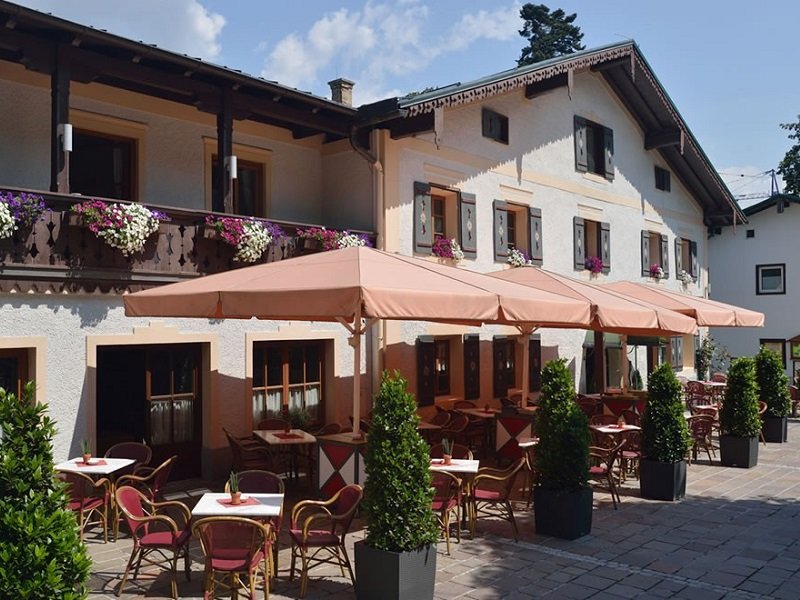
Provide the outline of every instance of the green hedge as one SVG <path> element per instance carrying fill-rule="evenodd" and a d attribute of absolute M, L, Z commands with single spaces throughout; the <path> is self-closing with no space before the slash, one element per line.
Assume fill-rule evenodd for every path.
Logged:
<path fill-rule="evenodd" d="M 762 426 L 761 420 L 758 412 L 758 386 L 756 380 L 755 360 L 747 357 L 743 357 L 733 361 L 728 372 L 728 379 L 723 404 L 720 413 L 720 424 L 722 433 L 740 437 L 751 437 L 758 436 Z"/>
<path fill-rule="evenodd" d="M 690 435 L 684 413 L 681 385 L 669 364 L 663 364 L 651 374 L 648 380 L 648 398 L 645 410 L 641 420 L 641 440 L 643 457 L 655 461 L 667 463 L 677 462 L 684 459 L 690 443 Z"/>
<path fill-rule="evenodd" d="M 791 411 L 791 399 L 788 387 L 789 382 L 785 372 L 782 359 L 777 353 L 762 346 L 755 358 L 756 379 L 759 390 L 759 399 L 767 403 L 767 409 L 766 414 L 775 417 L 784 417 L 789 415 Z"/>

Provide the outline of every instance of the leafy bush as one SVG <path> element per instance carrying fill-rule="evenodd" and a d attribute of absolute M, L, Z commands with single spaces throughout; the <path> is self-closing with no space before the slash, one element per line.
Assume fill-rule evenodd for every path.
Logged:
<path fill-rule="evenodd" d="M 536 434 L 539 438 L 535 456 L 535 464 L 539 474 L 538 485 L 555 490 L 576 490 L 586 485 L 588 477 L 588 457 L 589 435 L 587 418 L 576 403 L 573 377 L 567 368 L 564 359 L 547 362 L 542 371 L 542 387 L 535 427 Z"/>
<path fill-rule="evenodd" d="M 756 382 L 755 360 L 747 357 L 743 357 L 733 361 L 728 372 L 728 380 L 724 400 L 720 414 L 720 422 L 722 433 L 740 437 L 753 437 L 758 435 L 762 425 L 758 412 L 758 386 Z"/>
<path fill-rule="evenodd" d="M 686 422 L 681 394 L 681 385 L 669 364 L 663 364 L 650 375 L 648 382 L 648 399 L 644 413 L 641 419 L 641 433 L 642 453 L 645 458 L 660 462 L 669 463 L 677 462 L 684 459 L 690 443 L 690 436 Z"/>
<path fill-rule="evenodd" d="M 407 392 L 407 381 L 396 372 L 391 376 L 384 371 L 379 392 L 375 399 L 373 417 L 370 426 L 365 463 L 367 475 L 364 504 L 367 516 L 367 542 L 372 548 L 396 552 L 417 550 L 438 540 L 439 533 L 435 516 L 431 508 L 433 493 L 431 485 L 429 448 L 416 429 L 419 419 L 416 413 L 416 404 L 412 395 Z"/>
<path fill-rule="evenodd" d="M 55 431 L 54 421 L 44 415 L 45 406 L 33 402 L 34 384 L 28 382 L 20 399 L 0 388 L 0 426 L 3 430 L 0 445 L 0 598 L 35 600 L 72 600 L 86 597 L 85 584 L 91 564 L 84 545 L 79 541 L 76 519 L 66 508 L 66 495 L 63 486 L 54 479 L 52 441 Z"/>
<path fill-rule="evenodd" d="M 791 411 L 791 399 L 788 387 L 789 383 L 788 378 L 785 374 L 783 363 L 779 355 L 763 346 L 761 346 L 759 351 L 755 358 L 756 379 L 759 390 L 759 398 L 768 404 L 766 414 L 775 417 L 787 417 Z"/>

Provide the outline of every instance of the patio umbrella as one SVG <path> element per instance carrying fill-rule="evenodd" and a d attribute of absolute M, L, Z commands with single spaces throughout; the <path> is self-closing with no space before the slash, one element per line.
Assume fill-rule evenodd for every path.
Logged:
<path fill-rule="evenodd" d="M 471 271 L 443 265 L 430 261 L 362 247 L 352 247 L 239 269 L 138 292 L 124 297 L 126 316 L 192 317 L 330 321 L 340 322 L 351 333 L 355 356 L 353 399 L 353 420 L 356 435 L 360 416 L 360 338 L 376 319 L 416 320 L 469 324 L 496 323 L 515 325 L 522 331 L 546 324 L 569 327 L 587 325 L 592 317 L 589 302 L 560 296 L 544 291 L 533 294 L 528 288 Z"/>
<path fill-rule="evenodd" d="M 659 307 L 682 313 L 695 319 L 698 326 L 715 327 L 762 327 L 764 323 L 764 314 L 756 311 L 721 302 L 664 289 L 660 286 L 633 282 L 618 282 L 602 285 L 607 288 L 631 298 Z"/>
<path fill-rule="evenodd" d="M 697 332 L 697 326 L 694 319 L 673 311 L 636 300 L 600 285 L 578 280 L 537 267 L 527 267 L 510 269 L 489 273 L 492 277 L 525 285 L 533 291 L 545 291 L 590 302 L 592 307 L 592 320 L 586 328 L 599 331 L 629 335 L 652 335 L 693 334 Z M 523 346 L 523 398 L 527 397 L 528 381 L 528 360 L 527 344 Z"/>

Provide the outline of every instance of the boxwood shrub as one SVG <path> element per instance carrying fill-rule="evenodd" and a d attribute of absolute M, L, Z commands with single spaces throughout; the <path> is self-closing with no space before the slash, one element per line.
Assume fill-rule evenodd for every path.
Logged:
<path fill-rule="evenodd" d="M 780 356 L 762 345 L 755 359 L 756 379 L 759 390 L 759 399 L 767 403 L 766 415 L 776 417 L 784 417 L 789 415 L 791 411 L 791 401 L 788 378 L 785 374 L 783 363 Z"/>
<path fill-rule="evenodd" d="M 722 433 L 739 437 L 753 437 L 758 435 L 762 425 L 758 412 L 758 386 L 756 380 L 755 360 L 748 357 L 742 357 L 733 361 L 728 372 L 728 379 L 723 404 L 720 413 L 720 424 Z"/>
<path fill-rule="evenodd" d="M 664 363 L 652 373 L 648 380 L 648 399 L 641 421 L 641 441 L 643 457 L 657 462 L 674 463 L 684 459 L 689 448 L 690 436 L 684 413 L 681 385 L 675 375 L 671 366 Z"/>

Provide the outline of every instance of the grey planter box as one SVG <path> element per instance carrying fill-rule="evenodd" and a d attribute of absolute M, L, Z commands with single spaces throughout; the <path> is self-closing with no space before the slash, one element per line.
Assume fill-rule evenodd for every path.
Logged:
<path fill-rule="evenodd" d="M 775 417 L 764 414 L 763 419 L 762 433 L 763 432 L 765 441 L 769 443 L 785 443 L 788 439 L 788 417 Z"/>
<path fill-rule="evenodd" d="M 685 496 L 687 475 L 687 462 L 683 460 L 673 463 L 665 463 L 652 460 L 642 459 L 639 464 L 640 492 L 642 497 L 656 500 L 673 501 L 681 499 Z"/>
<path fill-rule="evenodd" d="M 592 514 L 593 507 L 592 503 L 593 493 L 591 488 L 587 486 L 577 491 L 552 490 L 540 487 L 534 487 L 534 513 L 536 533 L 542 535 L 548 535 L 569 540 L 576 539 L 591 532 Z"/>
<path fill-rule="evenodd" d="M 751 468 L 756 466 L 758 461 L 758 446 L 759 436 L 745 438 L 729 435 L 722 435 L 720 438 L 720 457 L 722 466 L 727 466 L 745 468 Z"/>
<path fill-rule="evenodd" d="M 437 552 L 435 543 L 416 551 L 398 553 L 375 549 L 367 545 L 364 540 L 355 543 L 356 596 L 358 600 L 432 600 L 434 591 Z"/>

